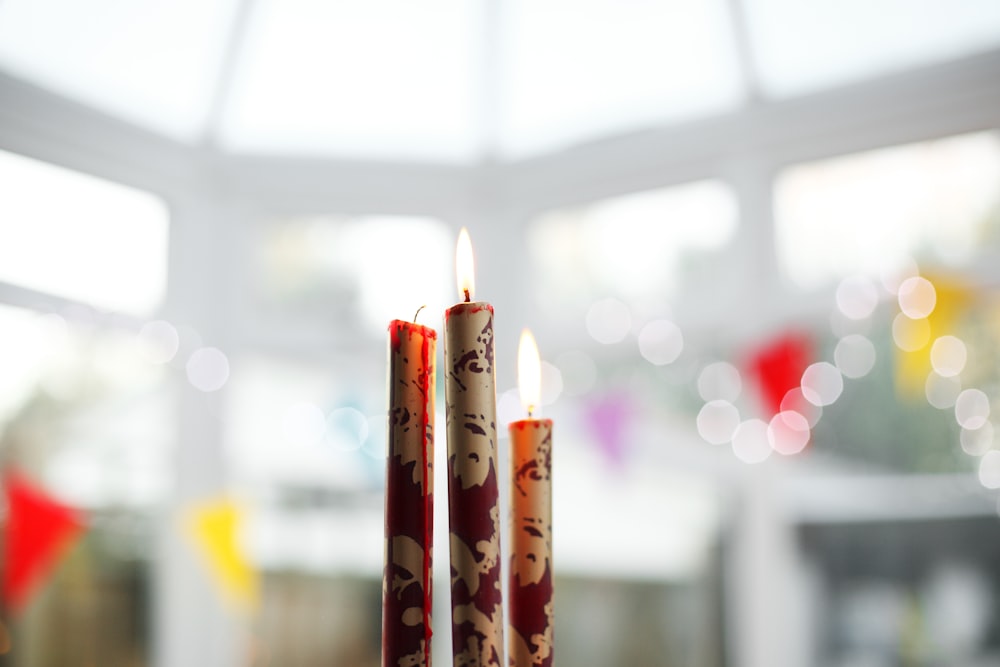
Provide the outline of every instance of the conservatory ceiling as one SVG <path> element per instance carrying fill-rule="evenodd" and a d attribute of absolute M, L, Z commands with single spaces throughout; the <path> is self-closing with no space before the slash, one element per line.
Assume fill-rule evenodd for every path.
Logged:
<path fill-rule="evenodd" d="M 321 156 L 341 159 L 470 164 L 486 159 L 517 160 L 627 133 L 735 111 L 761 100 L 790 98 L 889 73 L 962 57 L 1000 47 L 1000 4 L 994 0 L 610 0 L 138 0 L 3 0 L 0 4 L 0 71 L 186 144 L 234 153 Z"/>

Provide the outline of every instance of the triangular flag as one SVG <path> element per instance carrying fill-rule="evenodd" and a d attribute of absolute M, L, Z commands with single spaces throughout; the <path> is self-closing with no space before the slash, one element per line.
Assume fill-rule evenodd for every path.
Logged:
<path fill-rule="evenodd" d="M 15 613 L 24 609 L 34 592 L 58 564 L 60 558 L 81 534 L 84 524 L 82 516 L 75 510 L 51 498 L 42 490 L 34 486 L 19 474 L 8 474 L 5 483 L 8 511 L 4 552 L 3 597 L 9 609 Z"/>
<path fill-rule="evenodd" d="M 619 465 L 623 464 L 627 455 L 627 431 L 631 415 L 631 402 L 625 394 L 606 394 L 589 401 L 585 416 L 592 432 L 595 436 L 601 451 L 609 463 Z"/>
<path fill-rule="evenodd" d="M 918 349 L 907 351 L 895 346 L 896 370 L 895 376 L 897 391 L 902 397 L 913 399 L 923 397 L 926 380 L 933 369 L 930 357 L 933 342 L 938 338 L 945 335 L 956 335 L 960 320 L 965 314 L 974 296 L 971 290 L 965 284 L 944 277 L 927 277 L 934 287 L 936 296 L 935 307 L 926 318 L 928 335 L 926 343 Z"/>
<path fill-rule="evenodd" d="M 195 505 L 185 512 L 185 531 L 206 564 L 224 599 L 241 609 L 251 609 L 257 604 L 259 585 L 257 572 L 245 557 L 239 543 L 239 532 L 243 519 L 243 510 L 234 501 L 223 499 Z"/>
<path fill-rule="evenodd" d="M 811 337 L 804 333 L 788 332 L 772 340 L 749 355 L 746 365 L 747 371 L 757 380 L 761 394 L 762 403 L 769 418 L 781 411 L 782 402 L 789 391 L 800 386 L 803 373 L 812 361 L 813 353 L 813 345 Z"/>

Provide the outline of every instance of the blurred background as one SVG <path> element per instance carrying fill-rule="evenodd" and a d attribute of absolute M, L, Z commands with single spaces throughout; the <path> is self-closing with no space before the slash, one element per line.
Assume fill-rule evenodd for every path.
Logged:
<path fill-rule="evenodd" d="M 13 667 L 372 666 L 379 665 L 387 323 L 427 305 L 419 320 L 439 328 L 443 309 L 456 301 L 452 250 L 459 227 L 468 225 L 476 252 L 478 297 L 496 306 L 499 421 L 523 417 L 515 386 L 515 351 L 521 327 L 534 329 L 544 360 L 542 413 L 555 420 L 556 659 L 568 666 L 710 667 L 965 667 L 1000 664 L 1000 454 L 992 411 L 1000 398 L 1000 8 L 996 0 L 174 0 L 1 0 L 0 9 L 0 454 L 3 466 L 3 609 L 0 617 L 0 665 Z M 446 514 L 437 513 L 435 662 L 449 664 Z"/>

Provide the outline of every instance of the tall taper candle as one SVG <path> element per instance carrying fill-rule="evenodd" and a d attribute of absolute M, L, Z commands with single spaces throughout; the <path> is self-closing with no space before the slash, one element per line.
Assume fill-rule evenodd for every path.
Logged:
<path fill-rule="evenodd" d="M 433 471 L 436 331 L 410 322 L 395 320 L 389 325 L 387 464 L 385 506 L 385 555 L 383 579 L 382 667 L 430 667 L 432 582 L 431 569 L 433 534 Z"/>
<path fill-rule="evenodd" d="M 493 307 L 487 303 L 473 301 L 471 244 L 464 228 L 460 234 L 456 259 L 459 269 L 459 291 L 465 300 L 445 312 L 445 385 L 449 499 L 453 660 L 455 667 L 507 667 L 504 656 L 500 547 L 500 512 L 498 496 L 498 470 L 493 322 Z"/>
<path fill-rule="evenodd" d="M 509 426 L 511 449 L 511 568 L 509 576 L 509 653 L 511 667 L 552 667 L 554 654 L 553 625 L 554 618 L 553 595 L 551 488 L 552 421 L 548 419 L 532 419 L 531 414 L 539 402 L 540 386 L 540 362 L 536 345 L 529 332 L 525 331 L 522 336 L 519 352 L 519 381 L 521 396 L 529 415 L 528 419 L 512 422 Z"/>

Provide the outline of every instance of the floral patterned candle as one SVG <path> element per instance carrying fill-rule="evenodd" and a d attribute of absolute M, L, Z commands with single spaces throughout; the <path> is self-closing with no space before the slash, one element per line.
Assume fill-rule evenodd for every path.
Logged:
<path fill-rule="evenodd" d="M 540 398 L 540 362 L 536 343 L 528 330 L 522 333 L 519 349 L 518 372 L 521 397 L 529 418 L 509 424 L 511 451 L 511 567 L 509 577 L 509 645 L 510 665 L 514 667 L 550 667 L 553 663 L 553 581 L 552 558 L 551 483 L 552 420 L 530 418 Z"/>
<path fill-rule="evenodd" d="M 471 246 L 467 232 L 464 228 L 459 237 L 456 259 L 460 293 L 465 300 L 445 312 L 445 388 L 448 465 L 453 660 L 455 667 L 507 667 L 504 656 L 500 547 L 500 513 L 498 497 L 498 470 L 493 323 L 493 308 L 489 303 L 472 301 L 474 291 Z"/>
<path fill-rule="evenodd" d="M 389 325 L 388 378 L 388 444 L 385 507 L 385 555 L 383 579 L 382 667 L 430 667 L 431 608 L 432 594 L 431 570 L 433 523 L 433 449 L 436 333 L 433 329 L 396 319 Z"/>

